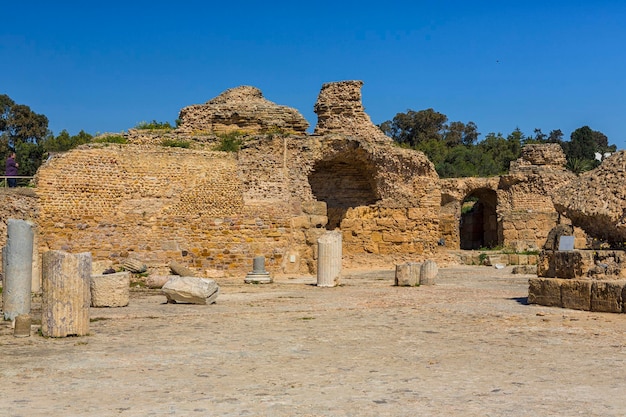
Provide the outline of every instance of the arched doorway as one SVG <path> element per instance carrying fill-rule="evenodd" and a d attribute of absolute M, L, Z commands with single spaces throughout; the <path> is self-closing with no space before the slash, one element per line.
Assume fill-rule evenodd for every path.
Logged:
<path fill-rule="evenodd" d="M 498 236 L 498 223 L 496 210 L 497 204 L 497 195 L 495 191 L 490 189 L 482 188 L 473 191 L 466 196 L 462 203 L 459 229 L 460 233 L 460 248 L 466 250 L 470 250 L 482 248 L 492 248 L 499 245 Z"/>
<path fill-rule="evenodd" d="M 374 181 L 375 172 L 371 164 L 359 158 L 355 158 L 358 153 L 351 155 L 339 155 L 332 159 L 319 161 L 315 164 L 313 171 L 309 176 L 309 182 L 313 194 L 317 200 L 326 202 L 328 221 L 326 228 L 331 231 L 339 227 L 348 209 L 352 207 L 372 205 L 380 199 L 375 190 Z"/>

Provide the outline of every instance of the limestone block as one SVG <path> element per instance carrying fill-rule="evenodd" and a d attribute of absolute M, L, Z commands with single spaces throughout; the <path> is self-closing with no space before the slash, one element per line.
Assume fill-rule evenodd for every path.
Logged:
<path fill-rule="evenodd" d="M 142 261 L 135 259 L 131 258 L 127 258 L 123 263 L 122 265 L 126 271 L 129 271 L 133 273 L 141 273 L 146 272 L 147 268 L 147 266 Z"/>
<path fill-rule="evenodd" d="M 438 267 L 435 261 L 431 260 L 427 260 L 421 265 L 420 269 L 420 273 L 419 284 L 422 285 L 434 285 L 438 274 Z"/>
<path fill-rule="evenodd" d="M 168 280 L 162 288 L 162 292 L 167 298 L 167 303 L 185 303 L 198 304 L 202 305 L 215 303 L 219 291 L 219 287 L 215 280 L 205 278 L 187 277 L 175 276 Z"/>
<path fill-rule="evenodd" d="M 416 286 L 420 284 L 421 263 L 409 262 L 404 263 L 396 265 L 395 274 L 395 282 L 394 282 L 396 286 Z"/>
<path fill-rule="evenodd" d="M 513 274 L 535 274 L 537 273 L 537 269 L 536 265 L 518 265 L 513 268 L 512 271 Z"/>
<path fill-rule="evenodd" d="M 175 275 L 149 275 L 146 279 L 146 286 L 153 289 L 162 288 L 165 283 L 171 279 L 171 278 L 177 276 Z"/>
<path fill-rule="evenodd" d="M 529 279 L 529 285 L 528 304 L 536 304 L 546 306 L 562 307 L 560 285 L 563 280 L 552 278 L 546 278 L 534 277 Z"/>
<path fill-rule="evenodd" d="M 305 214 L 310 215 L 314 215 L 327 216 L 327 206 L 326 202 L 322 201 L 305 201 L 301 203 L 302 210 Z"/>
<path fill-rule="evenodd" d="M 171 261 L 169 264 L 169 267 L 172 273 L 176 275 L 183 276 L 188 276 L 192 277 L 196 275 L 195 272 L 183 265 L 175 261 Z"/>
<path fill-rule="evenodd" d="M 126 307 L 129 303 L 130 272 L 125 271 L 111 274 L 97 275 L 92 275 L 90 288 L 91 292 L 91 307 Z"/>
<path fill-rule="evenodd" d="M 626 280 L 620 280 L 618 281 L 594 281 L 590 291 L 591 295 L 590 307 L 591 311 L 618 313 L 623 312 L 623 292 L 626 285 Z"/>
<path fill-rule="evenodd" d="M 328 217 L 324 215 L 311 215 L 310 218 L 310 223 L 312 227 L 319 228 L 325 227 L 328 222 Z"/>
<path fill-rule="evenodd" d="M 588 311 L 590 309 L 591 291 L 591 286 L 592 282 L 590 280 L 568 279 L 561 281 L 561 299 L 562 307 L 579 310 L 584 310 Z"/>
<path fill-rule="evenodd" d="M 296 216 L 292 218 L 291 219 L 291 227 L 294 229 L 307 229 L 311 227 L 311 221 L 308 215 L 302 215 L 300 216 Z"/>

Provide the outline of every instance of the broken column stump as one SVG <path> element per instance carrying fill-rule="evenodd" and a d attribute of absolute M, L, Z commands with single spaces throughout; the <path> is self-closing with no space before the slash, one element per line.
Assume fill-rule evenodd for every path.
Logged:
<path fill-rule="evenodd" d="M 396 265 L 395 278 L 395 286 L 416 286 L 420 284 L 421 263 L 409 262 L 404 263 Z"/>
<path fill-rule="evenodd" d="M 249 272 L 246 276 L 244 280 L 245 283 L 261 284 L 268 283 L 272 283 L 273 281 L 269 273 L 265 268 L 265 258 L 262 256 L 258 256 L 253 258 L 253 271 Z"/>
<path fill-rule="evenodd" d="M 90 289 L 92 307 L 124 307 L 129 304 L 130 276 L 130 272 L 125 271 L 116 273 L 95 275 L 91 276 Z"/>
<path fill-rule="evenodd" d="M 431 260 L 427 260 L 421 265 L 420 278 L 419 285 L 434 285 L 438 274 L 438 267 L 435 261 Z"/>
<path fill-rule="evenodd" d="M 49 337 L 83 336 L 89 333 L 89 309 L 91 302 L 90 284 L 91 280 L 91 253 L 72 254 L 62 251 L 48 251 L 42 255 L 42 282 L 43 286 L 42 299 L 42 336 Z"/>
<path fill-rule="evenodd" d="M 30 314 L 31 300 L 32 276 L 33 244 L 34 235 L 32 223 L 24 220 L 8 219 L 7 224 L 7 242 L 2 252 L 3 256 L 3 269 L 4 273 L 2 299 L 3 313 L 5 320 L 12 320 L 21 314 Z"/>
<path fill-rule="evenodd" d="M 321 236 L 318 240 L 318 257 L 317 280 L 317 286 L 324 287 L 333 287 L 338 285 L 341 271 L 342 261 L 342 234 L 338 231 L 330 231 Z"/>

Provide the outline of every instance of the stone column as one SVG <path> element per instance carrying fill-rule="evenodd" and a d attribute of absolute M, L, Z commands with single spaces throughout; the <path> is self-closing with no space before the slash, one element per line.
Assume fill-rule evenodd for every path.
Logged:
<path fill-rule="evenodd" d="M 265 269 L 265 260 L 264 256 L 258 256 L 253 258 L 253 271 L 247 274 L 244 280 L 245 283 L 252 283 L 256 284 L 271 283 L 273 281 L 269 273 Z"/>
<path fill-rule="evenodd" d="M 89 309 L 91 302 L 90 286 L 91 276 L 91 253 L 72 254 L 61 251 L 48 251 L 43 254 L 42 261 L 42 335 L 46 337 L 63 337 L 72 335 L 81 336 L 88 334 L 89 330 Z"/>
<path fill-rule="evenodd" d="M 6 245 L 3 249 L 3 269 L 4 273 L 3 290 L 3 312 L 5 320 L 12 320 L 20 314 L 28 314 L 30 309 L 32 278 L 33 243 L 34 235 L 32 223 L 24 220 L 8 219 L 7 224 L 7 241 Z"/>
<path fill-rule="evenodd" d="M 438 267 L 435 261 L 431 260 L 428 260 L 423 263 L 421 267 L 419 285 L 434 285 L 438 274 Z"/>
<path fill-rule="evenodd" d="M 330 231 L 321 236 L 318 240 L 318 257 L 317 280 L 317 286 L 324 287 L 333 287 L 338 285 L 341 271 L 342 261 L 342 235 L 340 231 Z"/>

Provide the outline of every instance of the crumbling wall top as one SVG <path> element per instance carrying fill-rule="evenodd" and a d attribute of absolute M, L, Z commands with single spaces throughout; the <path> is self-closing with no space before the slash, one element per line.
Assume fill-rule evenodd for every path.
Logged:
<path fill-rule="evenodd" d="M 204 104 L 188 106 L 182 109 L 179 114 L 180 125 L 178 130 L 185 133 L 198 132 L 208 132 L 219 133 L 239 130 L 248 133 L 261 133 L 275 129 L 281 129 L 298 133 L 304 133 L 309 125 L 305 118 L 295 109 L 285 106 L 278 105 L 264 98 L 260 89 L 250 86 L 241 86 L 227 90 Z"/>
<path fill-rule="evenodd" d="M 392 141 L 380 129 L 373 124 L 370 118 L 365 112 L 362 104 L 361 91 L 364 82 L 357 80 L 324 83 L 313 109 L 319 118 L 314 133 L 318 135 L 331 134 L 343 134 L 349 136 L 355 136 L 378 142 L 388 142 Z"/>

